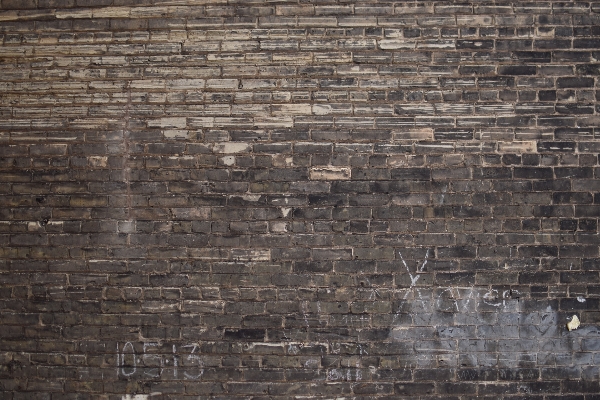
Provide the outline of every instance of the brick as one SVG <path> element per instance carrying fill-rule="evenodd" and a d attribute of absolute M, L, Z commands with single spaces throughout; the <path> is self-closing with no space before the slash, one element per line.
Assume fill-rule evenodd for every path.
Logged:
<path fill-rule="evenodd" d="M 250 146 L 248 143 L 240 142 L 225 142 L 214 145 L 213 152 L 218 153 L 223 153 L 228 154 L 248 152 L 250 150 Z"/>
<path fill-rule="evenodd" d="M 557 79 L 557 88 L 588 88 L 593 87 L 594 83 L 594 78 L 566 77 L 562 77 Z"/>
<path fill-rule="evenodd" d="M 0 358 L 4 371 L 2 386 L 7 398 L 146 397 L 158 392 L 170 397 L 229 397 L 484 398 L 596 398 L 600 351 L 592 331 L 599 318 L 598 181 L 598 32 L 597 3 L 476 3 L 278 2 L 211 1 L 196 7 L 189 2 L 126 0 L 0 0 L 0 52 L 2 59 L 0 125 L 0 316 L 5 332 Z M 583 326 L 568 332 L 565 323 L 577 314 Z"/>
<path fill-rule="evenodd" d="M 37 6 L 37 1 L 35 0 L 26 0 L 22 1 L 12 0 L 3 0 L 2 3 L 2 9 L 8 10 L 15 9 L 35 9 Z"/>
<path fill-rule="evenodd" d="M 492 49 L 494 46 L 494 40 L 456 40 L 456 49 L 479 49 L 481 50 L 486 49 Z"/>
<path fill-rule="evenodd" d="M 586 38 L 584 39 L 574 39 L 573 42 L 573 48 L 576 49 L 588 49 L 586 48 L 596 49 L 598 48 L 599 40 L 594 38 Z"/>
<path fill-rule="evenodd" d="M 521 141 L 519 142 L 499 142 L 498 145 L 499 150 L 505 153 L 524 153 L 537 152 L 537 143 L 534 141 Z"/>
<path fill-rule="evenodd" d="M 498 74 L 505 75 L 536 75 L 536 66 L 521 65 L 519 66 L 502 66 L 498 68 Z"/>

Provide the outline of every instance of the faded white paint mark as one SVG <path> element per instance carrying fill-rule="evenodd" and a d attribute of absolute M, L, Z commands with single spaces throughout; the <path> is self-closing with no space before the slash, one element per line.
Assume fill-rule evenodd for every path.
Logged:
<path fill-rule="evenodd" d="M 499 152 L 504 153 L 506 152 L 511 153 L 530 153 L 537 152 L 537 141 L 522 141 L 504 142 L 500 141 L 498 144 L 498 148 Z"/>
<path fill-rule="evenodd" d="M 187 119 L 184 117 L 167 117 L 153 120 L 149 120 L 147 124 L 149 128 L 150 127 L 171 128 L 185 128 L 187 124 Z"/>
<path fill-rule="evenodd" d="M 165 139 L 189 139 L 191 136 L 192 132 L 184 129 L 165 129 L 163 132 Z"/>
<path fill-rule="evenodd" d="M 231 259 L 238 261 L 268 261 L 271 259 L 271 255 L 270 250 L 265 250 L 243 249 L 231 249 Z"/>
<path fill-rule="evenodd" d="M 225 165 L 227 166 L 231 166 L 235 164 L 235 157 L 233 156 L 226 156 L 221 158 L 221 162 Z"/>
<path fill-rule="evenodd" d="M 149 396 L 150 395 L 142 394 L 138 394 L 134 395 L 124 395 L 122 396 L 122 400 L 148 400 Z"/>
<path fill-rule="evenodd" d="M 40 223 L 36 221 L 37 222 L 28 222 L 28 231 L 33 232 L 39 230 L 40 226 L 41 227 Z"/>
<path fill-rule="evenodd" d="M 213 153 L 223 153 L 227 154 L 236 153 L 240 153 L 248 151 L 250 147 L 248 143 L 240 142 L 224 142 L 215 145 L 213 149 Z"/>
<path fill-rule="evenodd" d="M 262 195 L 254 195 L 246 194 L 241 196 L 244 201 L 257 202 L 260 200 L 261 196 Z"/>
<path fill-rule="evenodd" d="M 286 222 L 273 222 L 271 223 L 270 224 L 270 229 L 272 232 L 276 232 L 281 233 L 288 232 L 288 223 Z"/>
<path fill-rule="evenodd" d="M 313 105 L 312 108 L 312 113 L 315 115 L 326 115 L 331 113 L 333 108 L 329 105 L 323 104 L 319 104 L 317 105 Z"/>
<path fill-rule="evenodd" d="M 351 172 L 350 168 L 338 167 L 327 167 L 323 168 L 312 168 L 310 171 L 310 180 L 348 180 L 351 176 Z"/>
<path fill-rule="evenodd" d="M 108 164 L 108 157 L 104 156 L 89 156 L 88 159 L 89 165 L 92 167 L 106 167 Z"/>

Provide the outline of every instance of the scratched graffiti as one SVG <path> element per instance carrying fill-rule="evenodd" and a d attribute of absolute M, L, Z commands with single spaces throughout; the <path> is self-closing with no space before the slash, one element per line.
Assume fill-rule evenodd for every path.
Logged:
<path fill-rule="evenodd" d="M 600 348 L 600 328 L 593 326 L 587 326 L 577 331 L 569 332 L 563 327 L 568 320 L 553 308 L 549 300 L 526 299 L 518 290 L 471 286 L 420 287 L 416 284 L 427 270 L 429 255 L 428 249 L 422 259 L 412 271 L 400 252 L 398 254 L 403 268 L 409 276 L 410 285 L 401 296 L 403 300 L 395 311 L 388 341 L 406 344 L 404 353 L 405 367 L 434 367 L 442 365 L 450 366 L 515 368 L 524 366 L 541 365 L 561 357 L 590 362 L 590 354 L 582 347 L 580 338 L 587 338 L 588 347 L 591 340 Z M 576 299 L 581 303 L 587 300 L 581 296 Z"/>

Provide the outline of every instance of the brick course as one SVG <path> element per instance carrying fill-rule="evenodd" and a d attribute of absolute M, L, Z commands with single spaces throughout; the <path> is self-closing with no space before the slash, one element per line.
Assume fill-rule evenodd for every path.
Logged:
<path fill-rule="evenodd" d="M 595 399 L 600 391 L 600 263 L 598 225 L 600 214 L 600 2 L 430 2 L 315 0 L 0 0 L 0 367 L 0 389 L 5 399 L 285 399 L 292 398 Z M 568 331 L 566 325 L 575 314 L 581 321 L 580 329 Z"/>

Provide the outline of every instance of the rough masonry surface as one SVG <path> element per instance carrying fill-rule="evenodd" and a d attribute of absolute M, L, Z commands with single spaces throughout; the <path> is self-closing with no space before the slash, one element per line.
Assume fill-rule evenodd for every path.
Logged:
<path fill-rule="evenodd" d="M 0 391 L 6 400 L 311 399 L 478 399 L 591 400 L 600 398 L 600 267 L 598 224 L 600 209 L 600 2 L 502 1 L 431 2 L 316 0 L 0 0 Z M 566 329 L 574 315 L 582 322 L 578 329 Z"/>

